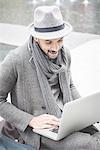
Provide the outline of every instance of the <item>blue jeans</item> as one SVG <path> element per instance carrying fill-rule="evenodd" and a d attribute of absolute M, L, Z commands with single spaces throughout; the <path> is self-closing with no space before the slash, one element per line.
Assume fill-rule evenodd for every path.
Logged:
<path fill-rule="evenodd" d="M 22 144 L 19 143 L 14 141 L 14 140 L 11 139 L 3 135 L 0 135 L 0 150 L 35 150 L 35 148 L 30 145 Z"/>

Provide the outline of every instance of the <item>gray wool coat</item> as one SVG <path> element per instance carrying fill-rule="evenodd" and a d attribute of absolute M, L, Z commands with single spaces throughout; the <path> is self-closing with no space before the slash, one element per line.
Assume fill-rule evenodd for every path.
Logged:
<path fill-rule="evenodd" d="M 32 132 L 32 127 L 31 129 L 28 125 L 32 118 L 35 116 L 46 113 L 46 108 L 43 99 L 41 91 L 39 84 L 33 58 L 31 53 L 28 47 L 28 43 L 27 41 L 24 45 L 13 50 L 6 56 L 4 60 L 0 65 L 0 116 L 2 116 L 6 121 L 10 123 L 10 126 L 6 128 L 6 132 L 12 125 L 12 129 L 15 127 L 18 131 L 21 136 L 25 141 L 27 143 L 36 146 L 37 149 L 39 149 L 40 143 L 40 136 Z M 71 79 L 71 77 L 68 82 L 70 87 L 70 92 L 74 100 L 75 99 L 79 98 L 79 95 Z M 11 96 L 11 103 L 7 102 L 7 98 L 9 92 Z M 70 63 L 71 61 L 69 52 L 67 52 L 67 56 L 69 61 L 69 65 L 68 65 L 70 68 Z"/>

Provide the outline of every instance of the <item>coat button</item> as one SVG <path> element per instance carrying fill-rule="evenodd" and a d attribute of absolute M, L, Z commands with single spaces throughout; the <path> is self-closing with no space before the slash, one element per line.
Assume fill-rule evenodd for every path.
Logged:
<path fill-rule="evenodd" d="M 46 109 L 46 107 L 44 106 L 40 107 L 43 109 Z"/>

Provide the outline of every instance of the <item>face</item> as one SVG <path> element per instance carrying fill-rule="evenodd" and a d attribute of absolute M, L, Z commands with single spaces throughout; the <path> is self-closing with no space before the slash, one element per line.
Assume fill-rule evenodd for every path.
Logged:
<path fill-rule="evenodd" d="M 51 59 L 55 59 L 58 55 L 60 50 L 63 45 L 63 38 L 58 38 L 60 39 L 47 40 L 39 39 L 35 39 L 36 43 L 37 41 L 39 45 L 45 54 Z"/>

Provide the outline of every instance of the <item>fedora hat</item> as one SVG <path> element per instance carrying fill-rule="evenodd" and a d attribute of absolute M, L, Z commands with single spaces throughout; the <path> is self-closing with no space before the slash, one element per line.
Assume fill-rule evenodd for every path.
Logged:
<path fill-rule="evenodd" d="M 62 14 L 61 13 L 59 7 L 55 6 L 39 6 L 41 7 L 37 7 L 34 12 L 34 23 L 32 23 L 29 27 L 29 31 L 32 36 L 40 39 L 55 39 L 66 36 L 67 35 L 72 31 L 72 26 L 68 23 L 64 21 L 63 20 Z"/>

